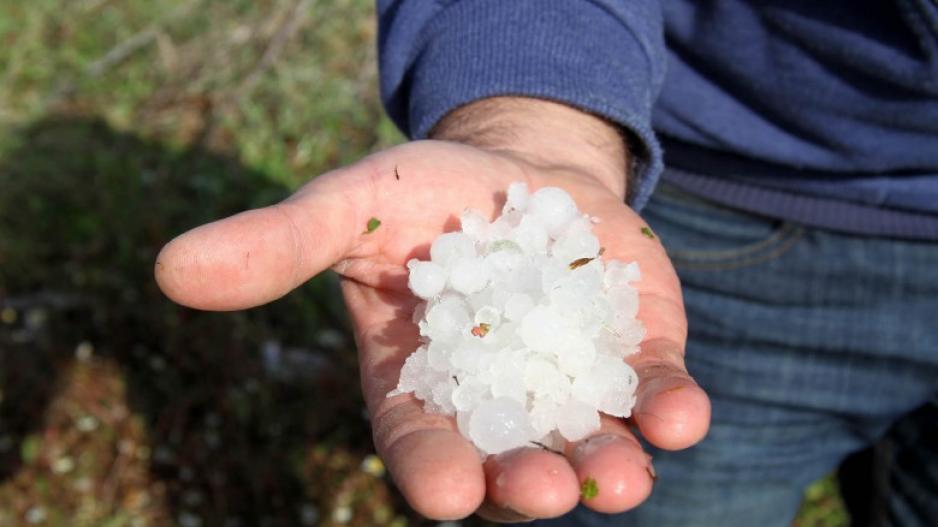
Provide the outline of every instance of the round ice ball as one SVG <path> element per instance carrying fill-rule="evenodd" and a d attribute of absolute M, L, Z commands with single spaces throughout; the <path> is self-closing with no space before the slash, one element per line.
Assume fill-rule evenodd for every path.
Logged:
<path fill-rule="evenodd" d="M 409 270 L 408 286 L 415 295 L 423 299 L 429 299 L 441 293 L 446 283 L 447 276 L 443 268 L 436 263 L 417 260 L 413 259 L 408 262 L 407 266 Z"/>
<path fill-rule="evenodd" d="M 522 219 L 512 235 L 512 240 L 520 246 L 525 253 L 546 253 L 548 241 L 548 232 L 546 226 L 542 220 L 535 216 L 531 215 L 525 215 Z"/>
<path fill-rule="evenodd" d="M 470 295 L 483 289 L 488 283 L 490 272 L 488 267 L 481 257 L 462 257 L 452 260 L 450 265 L 449 282 L 452 288 L 456 291 L 465 295 Z"/>
<path fill-rule="evenodd" d="M 593 258 L 597 256 L 600 248 L 599 241 L 591 231 L 589 221 L 583 218 L 578 218 L 563 229 L 551 249 L 552 255 L 559 260 L 566 262 L 572 262 L 581 258 Z"/>
<path fill-rule="evenodd" d="M 523 182 L 517 182 L 509 185 L 507 190 L 506 203 L 503 211 L 517 210 L 520 211 L 524 211 L 527 207 L 530 195 L 528 189 L 527 184 Z"/>
<path fill-rule="evenodd" d="M 523 318 L 519 330 L 519 334 L 525 346 L 539 353 L 551 354 L 556 352 L 558 343 L 565 341 L 569 329 L 560 315 L 554 310 L 546 306 L 534 306 Z"/>
<path fill-rule="evenodd" d="M 570 392 L 570 384 L 569 377 L 563 374 L 554 363 L 542 358 L 535 358 L 527 361 L 523 378 L 526 389 L 533 394 L 535 398 L 546 398 L 558 401 L 566 400 Z"/>
<path fill-rule="evenodd" d="M 563 190 L 555 187 L 545 187 L 538 190 L 531 195 L 527 205 L 527 211 L 544 222 L 549 234 L 555 235 L 571 220 L 577 215 L 577 207 L 571 196 Z"/>
<path fill-rule="evenodd" d="M 529 295 L 522 293 L 514 293 L 506 301 L 504 308 L 506 318 L 515 321 L 520 321 L 534 306 L 534 302 Z"/>
<path fill-rule="evenodd" d="M 560 407 L 553 399 L 544 398 L 535 399 L 531 406 L 530 418 L 532 426 L 535 430 L 535 434 L 542 437 L 552 432 L 556 429 L 557 417 L 557 412 Z"/>
<path fill-rule="evenodd" d="M 598 429 L 600 424 L 599 415 L 596 408 L 588 404 L 575 399 L 570 399 L 557 410 L 557 428 L 563 437 L 569 441 L 579 441 Z"/>
<path fill-rule="evenodd" d="M 489 454 L 496 454 L 523 446 L 532 440 L 534 433 L 524 406 L 516 400 L 505 397 L 501 397 L 483 402 L 475 408 L 469 421 L 469 433 L 470 437 L 477 447 Z"/>
<path fill-rule="evenodd" d="M 501 312 L 496 308 L 492 306 L 485 306 L 476 311 L 472 322 L 476 325 L 485 324 L 491 328 L 497 326 L 501 320 Z"/>
<path fill-rule="evenodd" d="M 464 233 L 460 232 L 453 232 L 443 234 L 436 239 L 432 244 L 430 250 L 431 260 L 435 263 L 444 267 L 448 267 L 454 260 L 476 256 L 475 245 L 471 237 Z"/>
<path fill-rule="evenodd" d="M 456 338 L 458 334 L 470 326 L 470 318 L 463 303 L 456 299 L 447 298 L 428 309 L 426 319 L 427 336 L 432 340 L 438 340 L 444 342 Z"/>
<path fill-rule="evenodd" d="M 640 280 L 641 273 L 637 262 L 631 262 L 627 264 L 624 262 L 614 260 L 607 263 L 605 269 L 604 282 L 607 287 L 613 287 L 621 285 L 626 285 L 631 282 Z"/>
<path fill-rule="evenodd" d="M 466 234 L 476 241 L 481 241 L 485 239 L 489 226 L 489 222 L 479 213 L 468 208 L 460 217 L 461 228 L 462 232 Z"/>
<path fill-rule="evenodd" d="M 639 306 L 639 294 L 634 288 L 626 286 L 616 286 L 608 289 L 606 295 L 611 308 L 618 316 L 632 319 L 637 315 Z"/>
<path fill-rule="evenodd" d="M 470 377 L 459 384 L 452 392 L 452 403 L 457 411 L 472 411 L 489 393 L 489 387 L 475 378 Z"/>
<path fill-rule="evenodd" d="M 558 366 L 563 373 L 574 377 L 586 373 L 593 365 L 596 355 L 596 348 L 594 342 L 590 339 L 585 339 L 572 336 L 567 339 L 564 347 L 559 349 L 558 358 Z"/>

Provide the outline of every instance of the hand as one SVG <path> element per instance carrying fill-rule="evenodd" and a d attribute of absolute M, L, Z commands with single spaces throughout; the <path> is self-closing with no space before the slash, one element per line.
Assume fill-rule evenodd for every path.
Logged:
<path fill-rule="evenodd" d="M 684 449 L 700 440 L 708 428 L 710 407 L 706 395 L 687 374 L 683 362 L 686 325 L 678 280 L 660 243 L 642 234 L 643 221 L 623 203 L 625 153 L 596 164 L 589 146 L 564 153 L 575 141 L 563 139 L 544 151 L 558 154 L 562 162 L 553 162 L 550 155 L 532 155 L 543 141 L 516 138 L 513 149 L 482 148 L 448 141 L 414 142 L 377 153 L 351 166 L 319 176 L 280 204 L 246 212 L 194 229 L 169 242 L 157 259 L 155 273 L 160 287 L 173 300 L 195 308 L 211 310 L 243 309 L 275 300 L 330 266 L 342 276 L 342 288 L 354 325 L 364 394 L 371 416 L 376 448 L 405 497 L 418 512 L 435 519 L 455 519 L 477 512 L 495 521 L 558 516 L 573 508 L 580 498 L 580 483 L 592 477 L 600 492 L 584 504 L 602 512 L 618 512 L 634 507 L 649 495 L 654 477 L 650 462 L 624 420 L 603 416 L 602 428 L 594 437 L 566 446 L 563 455 L 531 447 L 481 460 L 474 447 L 458 433 L 452 418 L 424 413 L 421 403 L 408 394 L 387 399 L 386 394 L 396 386 L 403 360 L 418 346 L 418 332 L 410 317 L 417 302 L 407 288 L 406 260 L 428 257 L 429 244 L 441 233 L 456 228 L 460 211 L 469 206 L 493 218 L 500 209 L 503 193 L 510 183 L 524 180 L 532 191 L 544 186 L 559 186 L 571 193 L 581 210 L 602 220 L 594 229 L 606 249 L 604 258 L 640 262 L 640 314 L 648 333 L 641 352 L 628 359 L 641 378 L 631 421 L 649 442 L 664 449 Z M 559 110 L 559 121 L 537 128 L 550 145 L 552 125 L 575 126 L 563 112 L 599 122 L 595 118 L 549 102 L 551 109 L 537 120 Z M 381 221 L 380 227 L 368 234 L 365 227 L 373 216 Z"/>

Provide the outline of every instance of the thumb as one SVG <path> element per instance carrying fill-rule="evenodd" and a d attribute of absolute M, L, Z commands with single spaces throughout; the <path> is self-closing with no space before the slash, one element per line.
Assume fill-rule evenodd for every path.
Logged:
<path fill-rule="evenodd" d="M 249 308 L 277 299 L 344 257 L 352 247 L 367 221 L 359 218 L 368 185 L 357 184 L 357 180 L 367 176 L 360 164 L 325 174 L 315 179 L 285 201 L 268 207 L 248 211 L 198 227 L 175 238 L 162 249 L 155 263 L 155 278 L 162 291 L 175 302 L 194 308 L 219 311 Z"/>

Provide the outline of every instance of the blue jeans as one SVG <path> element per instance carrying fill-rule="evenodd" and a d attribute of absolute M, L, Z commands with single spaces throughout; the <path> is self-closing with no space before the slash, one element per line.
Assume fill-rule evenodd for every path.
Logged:
<path fill-rule="evenodd" d="M 875 444 L 887 444 L 876 486 L 882 493 L 877 525 L 938 526 L 938 244 L 846 235 L 757 216 L 699 199 L 669 185 L 661 186 L 643 215 L 667 248 L 682 281 L 690 331 L 687 352 L 687 368 L 713 399 L 713 418 L 709 435 L 698 446 L 681 452 L 651 451 L 658 477 L 651 499 L 634 511 L 611 517 L 580 508 L 562 518 L 537 523 L 546 526 L 788 526 L 797 511 L 805 486 L 836 469 L 846 456 Z"/>

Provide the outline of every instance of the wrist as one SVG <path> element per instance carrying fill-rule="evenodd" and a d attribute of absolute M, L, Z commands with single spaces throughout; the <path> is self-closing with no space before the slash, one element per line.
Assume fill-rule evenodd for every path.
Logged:
<path fill-rule="evenodd" d="M 484 149 L 511 155 L 539 168 L 548 169 L 569 169 L 595 179 L 619 197 L 625 199 L 627 183 L 628 151 L 622 132 L 617 126 L 602 118 L 566 105 L 547 100 L 523 97 L 494 97 L 476 101 L 456 109 L 443 118 L 430 133 L 430 138 L 464 143 Z"/>

